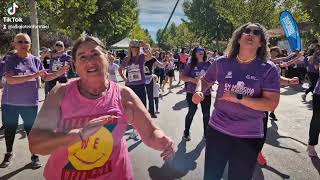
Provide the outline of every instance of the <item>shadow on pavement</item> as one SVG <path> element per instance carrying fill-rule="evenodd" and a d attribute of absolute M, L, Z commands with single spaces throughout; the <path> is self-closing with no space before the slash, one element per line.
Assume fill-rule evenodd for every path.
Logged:
<path fill-rule="evenodd" d="M 20 135 L 19 139 L 23 139 L 27 137 L 25 136 L 27 136 L 23 126 L 23 124 L 19 124 L 21 125 L 18 125 L 18 127 L 16 131 L 16 134 L 20 134 Z M 3 139 L 4 139 L 4 130 L 0 131 L 0 140 Z"/>
<path fill-rule="evenodd" d="M 279 141 L 277 140 L 281 138 L 286 138 L 294 140 L 304 145 L 306 145 L 306 144 L 298 140 L 291 137 L 285 136 L 280 135 L 278 132 L 278 128 L 277 124 L 273 121 L 271 121 L 271 124 L 272 126 L 268 128 L 267 132 L 267 136 L 266 141 L 265 143 L 270 145 L 276 147 L 284 149 L 290 150 L 296 153 L 300 153 L 301 152 L 296 149 L 282 146 L 281 146 Z"/>
<path fill-rule="evenodd" d="M 310 157 L 312 163 L 314 167 L 315 167 L 319 174 L 320 176 L 320 161 L 319 157 Z"/>
<path fill-rule="evenodd" d="M 264 169 L 268 170 L 273 173 L 278 175 L 279 176 L 283 179 L 290 179 L 290 176 L 286 174 L 282 173 L 276 169 L 272 167 L 267 165 L 268 166 L 263 166 L 257 165 L 255 169 L 255 171 L 253 175 L 253 179 L 256 180 L 265 180 L 262 169 Z"/>
<path fill-rule="evenodd" d="M 130 152 L 137 147 L 142 143 L 142 140 L 138 140 L 138 141 L 128 147 L 128 152 Z"/>
<path fill-rule="evenodd" d="M 186 91 L 184 89 L 182 89 L 180 90 L 175 94 L 182 94 Z"/>
<path fill-rule="evenodd" d="M 0 178 L 1 180 L 5 180 L 9 179 L 18 174 L 24 170 L 29 169 L 33 169 L 31 163 L 27 164 L 25 166 L 18 169 L 5 175 L 1 177 Z"/>
<path fill-rule="evenodd" d="M 281 95 L 293 95 L 304 91 L 305 90 L 302 85 L 298 84 L 300 85 L 295 85 L 288 87 L 283 88 L 287 91 L 281 92 Z"/>
<path fill-rule="evenodd" d="M 178 111 L 184 108 L 187 108 L 188 106 L 187 101 L 186 100 L 182 100 L 182 101 L 176 103 L 172 108 L 174 111 Z"/>
<path fill-rule="evenodd" d="M 187 153 L 186 152 L 186 142 L 187 141 L 183 140 L 178 144 L 178 149 L 173 160 L 169 161 L 167 161 L 161 166 L 163 167 L 152 166 L 148 168 L 149 175 L 152 180 L 174 180 L 185 176 L 188 172 L 196 169 L 197 165 L 196 161 L 199 157 L 201 153 L 205 146 L 205 141 L 200 141 L 198 145 L 197 145 L 195 149 Z"/>

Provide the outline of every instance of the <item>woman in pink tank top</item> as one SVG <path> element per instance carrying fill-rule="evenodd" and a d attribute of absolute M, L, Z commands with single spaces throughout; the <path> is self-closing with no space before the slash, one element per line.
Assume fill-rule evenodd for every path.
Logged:
<path fill-rule="evenodd" d="M 109 179 L 130 180 L 134 179 L 128 153 L 126 141 L 124 136 L 128 122 L 136 128 L 145 144 L 154 149 L 162 151 L 161 157 L 165 160 L 171 159 L 174 153 L 173 146 L 173 141 L 168 137 L 153 123 L 147 110 L 134 92 L 128 88 L 109 81 L 107 77 L 108 62 L 106 48 L 100 40 L 94 37 L 88 36 L 78 38 L 72 51 L 72 55 L 77 72 L 80 78 L 65 85 L 56 86 L 51 92 L 44 103 L 29 137 L 30 150 L 34 153 L 45 155 L 50 155 L 44 171 L 44 177 L 49 180 L 71 180 L 75 179 L 80 180 L 94 179 L 101 180 Z"/>

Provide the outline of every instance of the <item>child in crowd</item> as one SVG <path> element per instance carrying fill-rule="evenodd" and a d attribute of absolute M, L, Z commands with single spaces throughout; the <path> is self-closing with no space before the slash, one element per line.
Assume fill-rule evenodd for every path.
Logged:
<path fill-rule="evenodd" d="M 158 81 L 158 78 L 154 73 L 153 78 L 153 84 L 154 82 L 153 89 L 153 93 L 155 105 L 155 109 L 157 114 L 160 112 L 158 111 L 159 105 L 159 99 L 160 85 Z"/>

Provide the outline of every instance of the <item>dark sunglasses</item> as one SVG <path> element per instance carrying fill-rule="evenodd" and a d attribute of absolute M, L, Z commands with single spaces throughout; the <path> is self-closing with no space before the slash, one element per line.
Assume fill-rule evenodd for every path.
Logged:
<path fill-rule="evenodd" d="M 17 41 L 17 43 L 22 44 L 30 44 L 30 42 L 28 41 Z"/>
<path fill-rule="evenodd" d="M 262 34 L 262 31 L 257 29 L 252 29 L 247 27 L 246 29 L 245 27 L 244 33 L 246 34 L 250 34 L 251 32 L 255 35 L 258 36 Z"/>
<path fill-rule="evenodd" d="M 57 47 L 63 47 L 63 45 L 59 44 L 54 45 Z"/>

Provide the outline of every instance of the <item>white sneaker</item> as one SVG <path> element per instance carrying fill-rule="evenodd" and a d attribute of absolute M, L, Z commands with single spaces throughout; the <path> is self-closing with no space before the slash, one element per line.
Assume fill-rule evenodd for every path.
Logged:
<path fill-rule="evenodd" d="M 308 144 L 307 151 L 309 156 L 312 157 L 318 157 L 317 153 L 315 149 L 315 146 L 309 145 Z"/>

